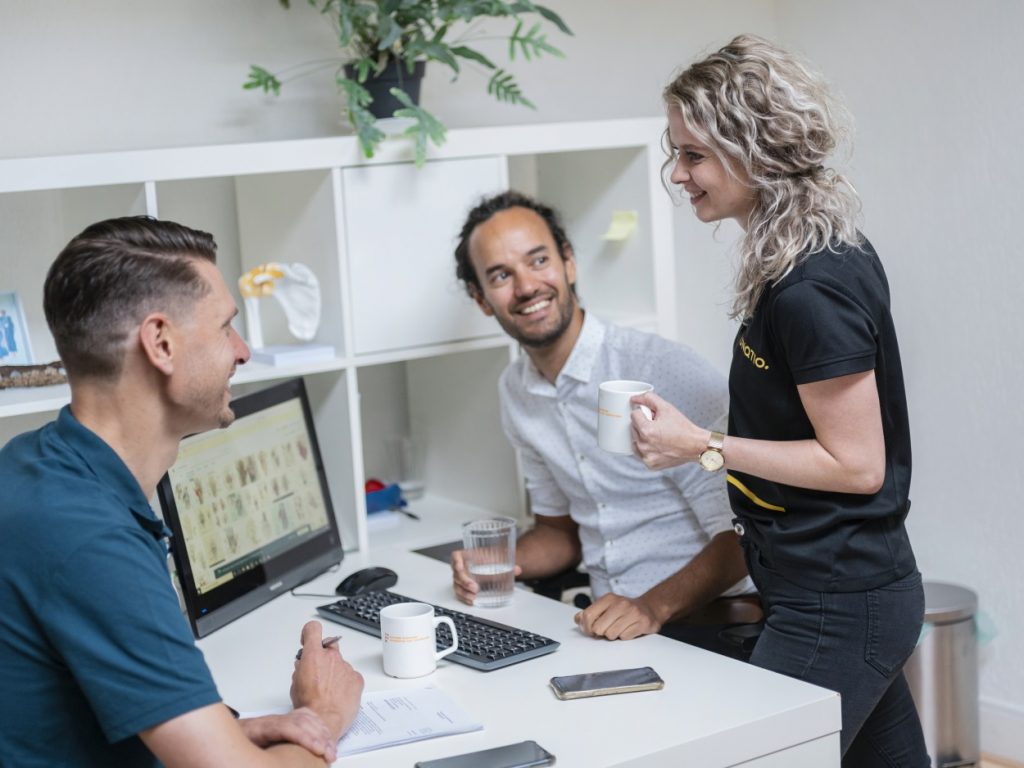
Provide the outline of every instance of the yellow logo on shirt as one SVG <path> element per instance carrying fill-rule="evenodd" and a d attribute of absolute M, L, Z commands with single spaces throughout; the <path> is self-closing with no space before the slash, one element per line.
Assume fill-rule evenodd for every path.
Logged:
<path fill-rule="evenodd" d="M 747 343 L 743 337 L 739 337 L 738 345 L 744 355 L 756 368 L 767 371 L 769 366 L 765 359 L 757 354 L 753 348 Z"/>

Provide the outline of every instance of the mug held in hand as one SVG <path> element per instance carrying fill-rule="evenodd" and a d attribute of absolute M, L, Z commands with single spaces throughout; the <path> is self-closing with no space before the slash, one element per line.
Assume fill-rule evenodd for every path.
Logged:
<path fill-rule="evenodd" d="M 639 408 L 648 419 L 653 419 L 651 411 L 646 406 L 633 404 L 629 401 L 634 396 L 653 391 L 653 386 L 646 382 L 626 380 L 605 381 L 599 385 L 598 404 L 598 443 L 601 448 L 612 453 L 629 455 L 634 453 L 631 425 L 631 410 Z"/>
<path fill-rule="evenodd" d="M 454 652 L 458 647 L 458 637 L 453 621 L 448 617 L 435 615 L 433 606 L 422 603 L 399 603 L 380 609 L 380 621 L 383 655 L 383 671 L 390 676 L 400 678 L 416 678 L 432 673 L 436 668 L 438 660 Z M 452 646 L 436 652 L 436 627 L 442 623 L 448 624 L 452 638 Z"/>

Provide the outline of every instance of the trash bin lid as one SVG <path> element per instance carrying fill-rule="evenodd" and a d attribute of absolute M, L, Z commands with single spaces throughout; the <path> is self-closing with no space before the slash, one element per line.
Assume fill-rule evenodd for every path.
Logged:
<path fill-rule="evenodd" d="M 937 624 L 952 623 L 972 618 L 977 611 L 977 596 L 975 592 L 967 588 L 953 584 L 937 582 L 924 582 L 924 587 L 926 603 L 924 621 L 928 623 Z"/>

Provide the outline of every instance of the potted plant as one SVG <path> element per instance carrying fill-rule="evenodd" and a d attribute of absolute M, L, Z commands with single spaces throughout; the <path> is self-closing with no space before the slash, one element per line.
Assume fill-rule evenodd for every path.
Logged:
<path fill-rule="evenodd" d="M 553 10 L 527 0 L 307 0 L 334 25 L 342 54 L 339 60 L 306 63 L 275 73 L 253 64 L 244 87 L 278 95 L 283 83 L 326 67 L 335 67 L 335 80 L 345 99 L 345 110 L 365 155 L 369 158 L 386 135 L 375 122 L 379 118 L 392 116 L 412 120 L 404 133 L 414 139 L 417 165 L 424 161 L 428 139 L 439 146 L 445 139 L 445 126 L 418 103 L 419 81 L 429 60 L 450 68 L 456 80 L 466 64 L 478 66 L 488 73 L 487 92 L 499 100 L 535 108 L 522 92 L 513 75 L 493 62 L 473 44 L 487 39 L 476 22 L 484 18 L 507 18 L 516 22 L 511 33 L 499 39 L 507 41 L 509 59 L 521 55 L 528 60 L 546 55 L 562 57 L 561 51 L 547 41 L 541 20 L 526 28 L 525 17 L 534 13 L 566 34 L 573 33 Z M 289 9 L 291 0 L 279 0 L 283 7 Z"/>

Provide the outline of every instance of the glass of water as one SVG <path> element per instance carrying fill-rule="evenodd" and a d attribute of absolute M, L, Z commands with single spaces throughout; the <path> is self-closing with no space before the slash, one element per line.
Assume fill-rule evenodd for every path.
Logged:
<path fill-rule="evenodd" d="M 513 592 L 516 542 L 516 521 L 507 517 L 495 517 L 464 523 L 463 528 L 463 544 L 469 573 L 480 587 L 473 605 L 483 607 L 501 607 L 511 602 Z"/>

